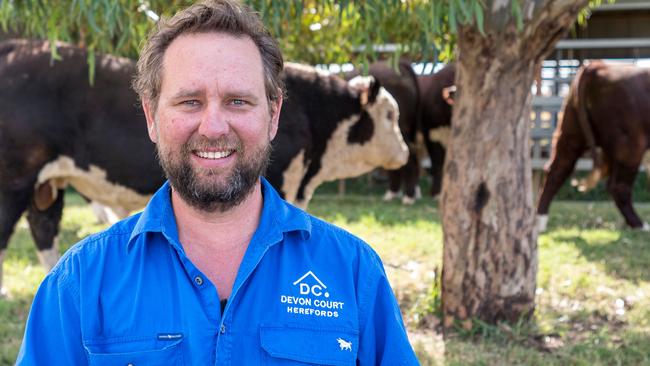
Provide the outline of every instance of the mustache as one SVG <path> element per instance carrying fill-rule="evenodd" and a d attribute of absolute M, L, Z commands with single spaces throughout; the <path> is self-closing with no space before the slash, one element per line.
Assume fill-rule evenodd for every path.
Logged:
<path fill-rule="evenodd" d="M 211 139 L 201 135 L 195 135 L 183 144 L 183 150 L 186 152 L 201 150 L 234 150 L 239 152 L 243 149 L 243 145 L 240 139 L 235 136 L 221 136 L 215 139 Z"/>

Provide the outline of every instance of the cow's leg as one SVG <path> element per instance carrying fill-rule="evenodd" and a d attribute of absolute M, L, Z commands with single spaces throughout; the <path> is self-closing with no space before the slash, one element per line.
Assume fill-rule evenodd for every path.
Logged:
<path fill-rule="evenodd" d="M 431 164 L 430 170 L 432 178 L 432 184 L 430 193 L 432 197 L 436 196 L 440 193 L 442 185 L 443 173 L 443 169 L 445 157 L 445 150 L 442 144 L 435 142 L 428 142 L 426 146 L 430 156 Z"/>
<path fill-rule="evenodd" d="M 409 147 L 410 152 L 409 154 L 409 158 L 406 165 L 401 168 L 403 184 L 404 186 L 404 195 L 402 199 L 402 204 L 413 204 L 417 198 L 416 192 L 417 192 L 419 173 L 419 164 L 415 150 Z"/>
<path fill-rule="evenodd" d="M 27 217 L 30 227 L 31 233 L 38 250 L 38 255 L 41 265 L 49 272 L 59 259 L 59 252 L 57 240 L 57 236 L 59 232 L 59 225 L 62 216 L 64 199 L 64 190 L 59 190 L 55 201 L 45 210 L 41 211 L 32 203 L 29 208 Z"/>
<path fill-rule="evenodd" d="M 120 207 L 110 207 L 102 204 L 95 201 L 90 201 L 91 208 L 97 219 L 97 222 L 101 224 L 114 224 L 122 219 L 127 217 L 130 211 Z"/>
<path fill-rule="evenodd" d="M 5 296 L 7 292 L 3 285 L 3 270 L 2 266 L 6 253 L 7 246 L 12 233 L 17 222 L 29 204 L 31 190 L 27 189 L 20 191 L 0 191 L 0 297 Z"/>
<path fill-rule="evenodd" d="M 573 171 L 575 165 L 583 150 L 581 146 L 572 146 L 572 142 L 560 138 L 555 149 L 552 159 L 546 170 L 547 173 L 542 186 L 537 206 L 537 225 L 539 233 L 545 231 L 547 223 L 550 204 L 553 198 L 563 184 Z"/>
<path fill-rule="evenodd" d="M 632 188 L 638 171 L 638 167 L 633 167 L 625 166 L 619 163 L 613 163 L 612 166 L 611 174 L 607 182 L 607 190 L 613 198 L 619 210 L 624 217 L 628 225 L 633 228 L 641 228 L 645 226 L 635 211 L 632 204 Z"/>
<path fill-rule="evenodd" d="M 402 168 L 387 171 L 388 178 L 389 182 L 389 187 L 385 194 L 383 198 L 385 201 L 389 201 L 399 196 L 399 193 L 402 180 L 401 178 L 403 166 Z"/>

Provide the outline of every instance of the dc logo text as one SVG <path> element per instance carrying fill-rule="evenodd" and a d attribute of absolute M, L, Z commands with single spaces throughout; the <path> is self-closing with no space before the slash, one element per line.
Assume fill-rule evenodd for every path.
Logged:
<path fill-rule="evenodd" d="M 299 291 L 301 295 L 307 295 L 311 294 L 317 297 L 323 296 L 327 298 L 330 296 L 328 292 L 323 292 L 328 287 L 311 271 L 309 271 L 293 283 L 294 286 L 299 284 Z M 317 282 L 312 285 L 304 282 L 309 276 Z"/>

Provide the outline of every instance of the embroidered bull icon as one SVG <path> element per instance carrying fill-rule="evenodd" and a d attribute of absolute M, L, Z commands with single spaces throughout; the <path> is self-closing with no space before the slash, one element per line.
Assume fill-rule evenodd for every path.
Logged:
<path fill-rule="evenodd" d="M 337 338 L 337 341 L 341 350 L 346 350 L 351 351 L 352 349 L 352 343 L 344 340 L 340 338 Z"/>

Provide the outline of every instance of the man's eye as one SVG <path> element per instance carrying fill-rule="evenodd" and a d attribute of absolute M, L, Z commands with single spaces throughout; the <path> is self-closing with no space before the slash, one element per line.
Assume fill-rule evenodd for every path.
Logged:
<path fill-rule="evenodd" d="M 179 103 L 185 106 L 191 106 L 189 107 L 197 106 L 201 103 L 197 100 L 186 100 Z"/>
<path fill-rule="evenodd" d="M 247 104 L 248 103 L 244 100 L 240 99 L 233 99 L 231 102 L 231 104 L 238 106 L 243 106 Z"/>

